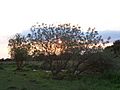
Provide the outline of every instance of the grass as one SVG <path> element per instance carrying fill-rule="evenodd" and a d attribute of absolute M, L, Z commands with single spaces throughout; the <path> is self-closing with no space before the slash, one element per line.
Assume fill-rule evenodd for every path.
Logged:
<path fill-rule="evenodd" d="M 79 80 L 53 80 L 48 77 L 49 76 L 48 73 L 45 72 L 40 70 L 36 71 L 31 70 L 26 68 L 26 70 L 21 72 L 15 71 L 15 65 L 0 65 L 1 69 L 0 70 L 0 90 L 120 90 L 120 75 L 111 75 L 111 77 L 109 78 L 107 78 L 107 74 L 105 78 L 104 77 L 92 76 L 81 76 Z M 117 83 L 114 81 L 118 81 Z"/>

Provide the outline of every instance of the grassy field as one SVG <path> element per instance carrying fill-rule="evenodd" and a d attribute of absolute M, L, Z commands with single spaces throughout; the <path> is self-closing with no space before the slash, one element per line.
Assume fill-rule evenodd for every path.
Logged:
<path fill-rule="evenodd" d="M 49 75 L 45 72 L 40 70 L 36 71 L 31 70 L 33 69 L 27 68 L 23 71 L 19 72 L 14 70 L 16 69 L 15 65 L 2 65 L 1 63 L 0 68 L 0 90 L 120 90 L 120 75 L 114 75 L 116 74 L 105 76 L 81 76 L 79 80 L 53 80 L 48 77 Z"/>

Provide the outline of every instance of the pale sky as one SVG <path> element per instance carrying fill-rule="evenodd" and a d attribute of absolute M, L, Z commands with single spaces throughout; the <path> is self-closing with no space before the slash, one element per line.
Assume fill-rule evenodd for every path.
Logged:
<path fill-rule="evenodd" d="M 36 24 L 36 22 L 43 23 L 51 24 L 58 23 L 69 23 L 78 24 L 84 29 L 88 28 L 89 27 L 96 27 L 96 30 L 120 30 L 120 0 L 0 0 L 0 58 L 4 58 L 8 57 L 7 44 L 9 37 L 10 37 L 16 33 L 23 32 L 21 31 L 27 30 L 34 24 Z"/>

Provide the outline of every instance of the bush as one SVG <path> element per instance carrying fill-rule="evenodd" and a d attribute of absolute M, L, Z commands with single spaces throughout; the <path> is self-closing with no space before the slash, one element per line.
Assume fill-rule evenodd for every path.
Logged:
<path fill-rule="evenodd" d="M 87 71 L 89 72 L 98 73 L 102 73 L 107 70 L 107 71 L 114 68 L 114 64 L 113 60 L 111 56 L 109 56 L 109 54 L 105 52 L 98 52 L 100 53 L 96 53 L 90 54 L 88 61 L 85 63 L 87 64 L 86 67 L 88 67 Z"/>

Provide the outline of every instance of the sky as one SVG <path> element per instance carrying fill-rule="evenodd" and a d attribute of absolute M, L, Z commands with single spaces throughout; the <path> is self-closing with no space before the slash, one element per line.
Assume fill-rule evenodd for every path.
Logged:
<path fill-rule="evenodd" d="M 95 27 L 97 31 L 112 30 L 119 31 L 120 29 L 120 4 L 120 0 L 0 0 L 0 58 L 6 58 L 9 56 L 8 53 L 8 47 L 7 49 L 8 39 L 11 37 L 16 33 L 24 32 L 24 30 L 29 30 L 32 25 L 36 24 L 36 22 L 43 23 L 51 24 L 62 23 L 66 23 L 79 24 L 83 29 L 84 30 L 88 28 L 89 27 Z"/>

